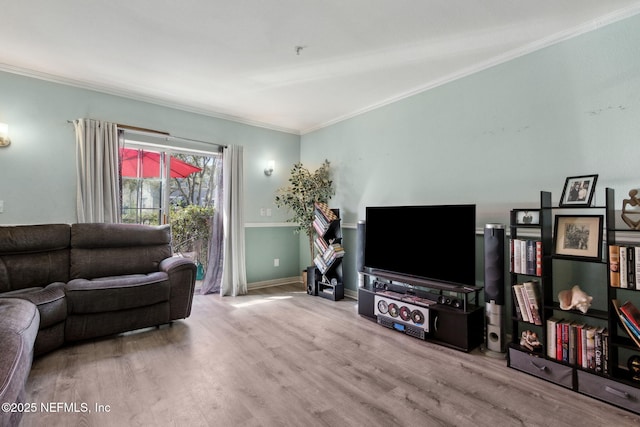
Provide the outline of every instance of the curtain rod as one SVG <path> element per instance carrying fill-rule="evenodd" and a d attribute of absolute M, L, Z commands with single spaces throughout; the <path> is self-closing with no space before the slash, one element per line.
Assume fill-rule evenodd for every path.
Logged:
<path fill-rule="evenodd" d="M 169 132 L 161 131 L 145 128 L 138 127 L 127 125 L 120 124 L 116 124 L 118 128 L 134 133 L 154 135 L 160 135 L 168 139 L 179 140 L 189 142 L 204 143 L 202 144 L 212 145 L 224 148 L 227 148 L 227 145 L 206 141 L 183 137 L 176 136 L 172 136 Z M 75 122 L 72 120 L 67 120 L 67 122 L 72 124 Z"/>

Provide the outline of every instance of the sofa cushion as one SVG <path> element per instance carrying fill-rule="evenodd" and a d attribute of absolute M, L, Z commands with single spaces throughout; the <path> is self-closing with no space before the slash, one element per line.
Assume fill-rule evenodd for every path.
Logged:
<path fill-rule="evenodd" d="M 0 394 L 0 403 L 19 403 L 24 401 L 25 393 L 25 386 L 31 367 L 33 356 L 33 347 L 39 325 L 39 312 L 33 304 L 25 300 L 0 298 L 0 344 Z M 0 411 L 0 425 L 18 425 L 21 417 L 21 412 Z"/>
<path fill-rule="evenodd" d="M 8 298 L 18 298 L 27 300 L 36 305 L 40 314 L 40 329 L 43 329 L 65 320 L 67 315 L 67 307 L 65 293 L 64 289 L 65 283 L 57 282 L 43 288 L 42 287 L 28 288 L 4 293 L 0 296 Z"/>
<path fill-rule="evenodd" d="M 88 279 L 111 276 L 138 274 L 145 274 L 158 271 L 161 260 L 172 256 L 170 226 L 146 226 L 135 224 L 94 224 L 72 224 L 71 232 L 70 279 L 77 279 L 81 278 Z"/>
<path fill-rule="evenodd" d="M 65 286 L 67 301 L 68 313 L 78 314 L 83 313 L 95 313 L 124 310 L 131 308 L 146 306 L 170 300 L 170 286 L 167 274 L 162 271 L 148 274 L 139 274 L 97 278 L 92 280 L 84 279 L 73 279 Z"/>
<path fill-rule="evenodd" d="M 4 292 L 31 287 L 42 287 L 54 282 L 67 282 L 69 278 L 69 258 L 70 226 L 65 224 L 47 224 L 43 225 L 6 226 L 0 227 L 0 292 Z"/>

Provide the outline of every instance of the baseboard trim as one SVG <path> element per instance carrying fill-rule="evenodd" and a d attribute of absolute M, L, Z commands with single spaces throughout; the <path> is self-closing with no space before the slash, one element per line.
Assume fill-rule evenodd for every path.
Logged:
<path fill-rule="evenodd" d="M 291 284 L 297 284 L 301 286 L 306 293 L 306 289 L 303 284 L 301 276 L 292 276 L 294 277 L 281 278 L 257 282 L 248 283 L 247 286 L 248 290 L 265 288 L 284 285 Z M 344 289 L 344 294 L 345 298 L 357 300 L 357 290 Z"/>
<path fill-rule="evenodd" d="M 296 284 L 303 285 L 302 281 L 301 276 L 294 276 L 292 277 L 281 278 L 263 281 L 248 283 L 247 286 L 248 289 L 257 289 L 283 285 L 290 284 Z"/>
<path fill-rule="evenodd" d="M 352 300 L 357 300 L 358 298 L 357 290 L 353 291 L 355 290 L 347 289 L 345 287 L 344 292 L 344 296 L 347 298 L 354 299 Z"/>

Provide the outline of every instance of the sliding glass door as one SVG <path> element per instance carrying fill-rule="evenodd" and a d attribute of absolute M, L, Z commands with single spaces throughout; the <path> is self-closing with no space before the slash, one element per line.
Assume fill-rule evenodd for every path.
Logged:
<path fill-rule="evenodd" d="M 219 153 L 212 153 L 140 144 L 127 141 L 121 150 L 122 222 L 154 225 L 171 223 L 174 251 L 194 259 L 204 269 L 206 265 L 211 220 L 214 210 L 215 174 L 220 172 Z"/>

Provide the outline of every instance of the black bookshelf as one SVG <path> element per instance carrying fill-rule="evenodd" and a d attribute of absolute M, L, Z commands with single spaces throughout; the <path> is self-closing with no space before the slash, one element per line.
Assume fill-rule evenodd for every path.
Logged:
<path fill-rule="evenodd" d="M 316 237 L 314 241 L 314 246 L 317 254 L 314 259 L 315 272 L 307 289 L 313 288 L 313 292 L 308 293 L 336 301 L 344 298 L 344 289 L 342 265 L 344 250 L 342 243 L 342 234 L 339 209 L 331 209 L 325 204 L 316 202 L 315 209 L 314 228 L 316 232 Z"/>
<path fill-rule="evenodd" d="M 551 193 L 541 191 L 540 214 L 540 223 L 533 227 L 539 231 L 539 239 L 542 243 L 542 271 L 532 276 L 511 271 L 511 285 L 528 280 L 537 280 L 540 284 L 540 307 L 541 325 L 533 325 L 517 315 L 516 302 L 512 298 L 512 337 L 508 351 L 508 366 L 550 382 L 630 411 L 640 414 L 640 377 L 631 372 L 629 360 L 636 356 L 640 357 L 640 346 L 636 345 L 622 326 L 613 301 L 621 304 L 628 299 L 640 305 L 640 289 L 613 287 L 609 270 L 610 262 L 609 246 L 617 244 L 640 247 L 640 243 L 626 242 L 622 237 L 634 241 L 638 241 L 640 231 L 616 227 L 616 218 L 614 189 L 606 188 L 606 206 L 580 207 L 587 212 L 595 212 L 604 216 L 605 239 L 601 258 L 595 259 L 570 258 L 554 255 L 553 220 L 554 215 L 566 214 L 567 207 L 552 207 L 551 202 Z M 583 358 L 559 358 L 557 330 L 550 321 L 560 319 L 567 321 L 570 325 L 564 330 L 570 330 L 572 326 L 579 331 L 581 326 L 593 327 L 602 332 L 600 353 L 595 349 L 595 360 L 600 356 L 599 364 L 582 363 Z M 596 277 L 585 285 L 584 291 L 591 295 L 606 295 L 606 301 L 598 300 L 584 313 L 578 310 L 561 310 L 557 295 L 563 286 L 563 282 L 554 284 L 555 274 L 561 268 L 574 272 L 579 270 L 596 271 Z M 520 345 L 520 336 L 523 330 L 531 330 L 537 333 L 543 347 L 532 349 Z M 517 239 L 521 234 L 532 236 L 521 229 L 532 226 L 519 224 L 516 219 L 514 210 L 511 214 L 511 239 Z M 606 292 L 602 292 L 601 286 L 607 286 Z M 552 342 L 555 338 L 555 353 Z M 554 339 L 553 332 L 554 328 L 557 334 Z M 594 341 L 599 341 L 596 334 Z"/>

